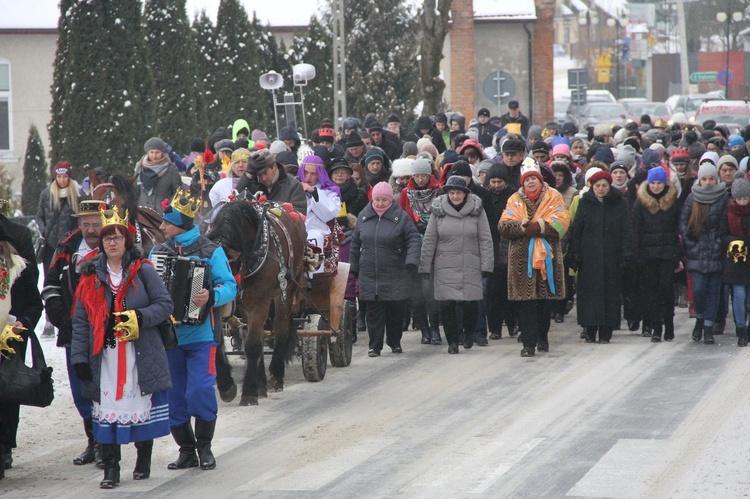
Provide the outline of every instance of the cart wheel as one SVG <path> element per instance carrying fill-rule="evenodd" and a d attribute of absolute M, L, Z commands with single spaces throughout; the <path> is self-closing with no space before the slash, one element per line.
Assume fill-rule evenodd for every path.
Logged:
<path fill-rule="evenodd" d="M 302 362 L 303 373 L 306 380 L 312 382 L 320 381 L 324 379 L 327 366 L 329 341 L 329 337 L 324 334 L 319 336 L 304 336 L 301 340 Z M 311 321 L 307 324 L 317 324 L 317 321 Z"/>
<path fill-rule="evenodd" d="M 345 300 L 341 320 L 341 324 L 339 332 L 332 335 L 336 340 L 330 344 L 330 360 L 332 365 L 336 367 L 346 367 L 350 365 L 352 357 L 353 338 L 352 331 L 351 304 Z"/>

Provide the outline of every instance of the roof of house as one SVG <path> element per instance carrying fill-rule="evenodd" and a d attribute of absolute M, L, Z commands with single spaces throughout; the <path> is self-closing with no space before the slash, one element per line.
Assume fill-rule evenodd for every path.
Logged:
<path fill-rule="evenodd" d="M 474 20 L 536 20 L 536 9 L 534 0 L 474 0 Z"/>

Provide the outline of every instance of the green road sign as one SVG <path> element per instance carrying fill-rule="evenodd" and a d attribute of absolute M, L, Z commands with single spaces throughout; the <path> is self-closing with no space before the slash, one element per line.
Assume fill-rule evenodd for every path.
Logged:
<path fill-rule="evenodd" d="M 695 72 L 690 74 L 690 80 L 692 83 L 707 82 L 711 82 L 716 81 L 717 76 L 717 72 Z"/>

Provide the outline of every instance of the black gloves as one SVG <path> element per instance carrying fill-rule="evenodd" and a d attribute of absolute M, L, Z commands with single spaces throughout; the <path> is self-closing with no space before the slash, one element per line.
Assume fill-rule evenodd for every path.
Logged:
<path fill-rule="evenodd" d="M 91 369 L 89 364 L 85 363 L 78 363 L 73 365 L 74 371 L 77 378 L 82 381 L 92 381 L 93 377 Z"/>

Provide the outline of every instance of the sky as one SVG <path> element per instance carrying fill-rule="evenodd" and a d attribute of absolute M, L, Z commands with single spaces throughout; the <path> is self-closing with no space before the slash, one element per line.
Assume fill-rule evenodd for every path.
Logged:
<path fill-rule="evenodd" d="M 58 0 L 0 0 L 0 28 L 56 28 L 59 14 Z M 319 10 L 321 0 L 239 0 L 244 4 L 249 16 L 255 11 L 263 24 L 269 23 L 273 25 L 306 25 L 313 14 Z M 219 0 L 187 0 L 186 9 L 191 22 L 197 12 L 204 9 L 215 22 Z"/>

